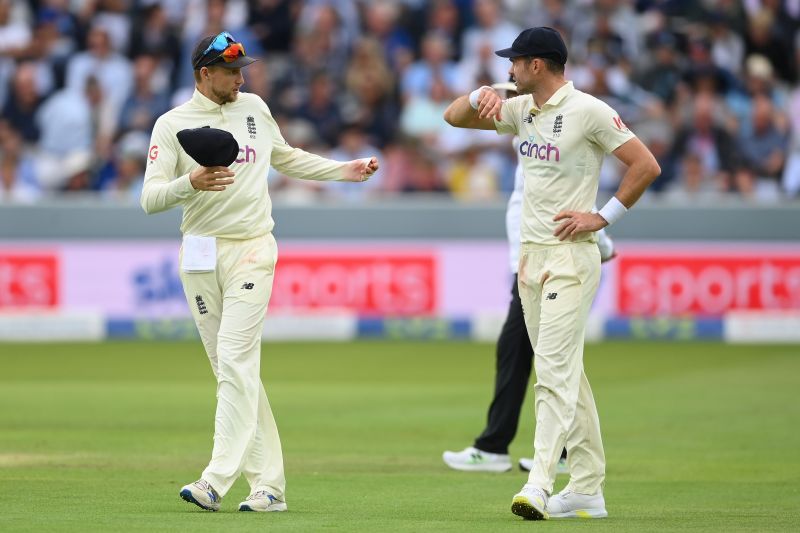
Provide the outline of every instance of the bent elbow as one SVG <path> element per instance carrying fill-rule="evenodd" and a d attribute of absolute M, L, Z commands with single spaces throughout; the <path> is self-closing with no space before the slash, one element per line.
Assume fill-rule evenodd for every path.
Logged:
<path fill-rule="evenodd" d="M 451 126 L 455 126 L 453 114 L 450 108 L 448 107 L 445 111 L 443 115 L 444 120 Z"/>
<path fill-rule="evenodd" d="M 149 215 L 154 213 L 155 211 L 154 207 L 148 202 L 144 196 L 143 195 L 140 199 L 140 204 L 145 214 Z"/>
<path fill-rule="evenodd" d="M 658 162 L 654 159 L 653 160 L 651 164 L 650 173 L 651 182 L 660 176 L 662 171 L 660 166 Z"/>

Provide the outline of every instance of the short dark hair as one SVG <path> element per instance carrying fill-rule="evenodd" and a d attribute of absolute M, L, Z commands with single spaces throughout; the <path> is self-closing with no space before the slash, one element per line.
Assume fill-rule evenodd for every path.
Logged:
<path fill-rule="evenodd" d="M 553 59 L 549 58 L 540 58 L 545 64 L 547 69 L 551 72 L 555 74 L 564 74 L 565 69 L 565 65 Z"/>

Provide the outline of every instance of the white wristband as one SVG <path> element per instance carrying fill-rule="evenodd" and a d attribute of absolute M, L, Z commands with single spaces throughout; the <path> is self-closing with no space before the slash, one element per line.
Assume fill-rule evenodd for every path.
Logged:
<path fill-rule="evenodd" d="M 615 196 L 612 196 L 610 200 L 602 207 L 598 213 L 601 216 L 606 220 L 609 226 L 619 220 L 628 210 Z"/>
<path fill-rule="evenodd" d="M 476 110 L 479 109 L 478 99 L 482 90 L 485 89 L 491 89 L 491 87 L 485 86 L 481 86 L 481 87 L 471 92 L 469 96 L 469 102 L 472 108 Z"/>

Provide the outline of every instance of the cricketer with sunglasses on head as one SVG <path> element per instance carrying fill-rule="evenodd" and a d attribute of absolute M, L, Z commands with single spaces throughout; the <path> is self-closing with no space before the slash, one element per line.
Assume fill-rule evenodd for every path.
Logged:
<path fill-rule="evenodd" d="M 238 506 L 240 511 L 286 511 L 284 466 L 279 435 L 260 377 L 260 354 L 263 323 L 271 292 L 277 256 L 266 176 L 270 165 L 290 177 L 317 180 L 364 181 L 379 168 L 376 157 L 338 163 L 287 145 L 269 108 L 260 97 L 240 91 L 244 83 L 242 68 L 255 61 L 231 35 L 226 32 L 200 40 L 192 56 L 196 85 L 192 99 L 159 117 L 153 129 L 141 201 L 143 209 L 149 214 L 183 206 L 180 276 L 188 302 L 217 382 L 217 402 L 212 456 L 200 479 L 181 488 L 180 497 L 205 509 L 215 511 L 235 481 L 243 473 L 251 488 L 249 497 Z M 231 133 L 236 142 L 225 133 L 217 144 L 206 144 L 204 158 L 192 153 L 200 161 L 213 160 L 214 151 L 228 152 L 227 165 L 201 166 L 190 156 L 176 137 L 179 131 L 211 127 L 203 132 L 207 140 L 217 129 Z"/>

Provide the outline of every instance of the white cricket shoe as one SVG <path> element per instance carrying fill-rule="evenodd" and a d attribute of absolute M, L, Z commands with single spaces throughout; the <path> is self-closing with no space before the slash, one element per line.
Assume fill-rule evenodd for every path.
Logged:
<path fill-rule="evenodd" d="M 546 520 L 549 518 L 547 510 L 548 499 L 548 495 L 546 491 L 527 482 L 520 492 L 513 497 L 512 502 L 511 510 L 513 514 L 520 516 L 527 520 Z"/>
<path fill-rule="evenodd" d="M 468 447 L 461 451 L 445 451 L 443 454 L 443 459 L 447 466 L 456 470 L 465 471 L 500 472 L 505 472 L 512 469 L 512 464 L 508 454 L 498 454 L 485 452 L 473 447 Z"/>
<path fill-rule="evenodd" d="M 284 502 L 279 500 L 266 491 L 262 490 L 261 491 L 257 491 L 247 497 L 247 499 L 239 504 L 238 511 L 271 512 L 276 512 L 287 511 L 287 504 Z"/>
<path fill-rule="evenodd" d="M 574 518 L 604 518 L 608 516 L 605 506 L 604 498 L 601 491 L 591 495 L 581 494 L 572 491 L 564 490 L 550 499 L 546 509 L 551 519 Z"/>
<path fill-rule="evenodd" d="M 565 458 L 560 458 L 557 464 L 556 469 L 556 474 L 569 474 L 569 467 L 567 462 Z M 519 458 L 519 466 L 520 470 L 528 472 L 532 469 L 533 463 L 533 458 Z"/>
<path fill-rule="evenodd" d="M 218 511 L 220 507 L 221 498 L 217 492 L 207 481 L 201 479 L 193 483 L 187 485 L 182 488 L 180 492 L 180 497 L 186 501 L 194 504 L 204 509 L 212 511 Z"/>

